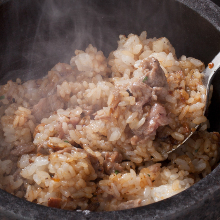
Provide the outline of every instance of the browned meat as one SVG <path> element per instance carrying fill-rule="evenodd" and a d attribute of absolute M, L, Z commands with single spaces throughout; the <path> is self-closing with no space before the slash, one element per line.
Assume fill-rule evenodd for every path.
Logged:
<path fill-rule="evenodd" d="M 141 81 L 140 80 L 136 82 L 134 82 L 130 87 L 130 91 L 131 89 L 132 93 L 140 92 L 141 90 L 142 95 L 135 104 L 136 105 L 132 106 L 132 111 L 136 111 L 140 113 L 141 115 L 143 111 L 142 109 L 143 105 L 149 102 L 151 98 L 152 94 L 152 88 L 147 85 Z"/>
<path fill-rule="evenodd" d="M 63 201 L 59 198 L 49 198 L 48 201 L 48 207 L 59 208 L 61 208 L 61 201 Z"/>
<path fill-rule="evenodd" d="M 152 107 L 150 111 L 150 113 L 145 123 L 138 129 L 133 131 L 136 135 L 141 136 L 139 135 L 144 135 L 144 138 L 147 139 L 147 138 L 156 134 L 156 131 L 159 126 L 163 126 L 168 124 L 169 122 L 169 121 L 166 115 L 166 111 L 164 107 L 161 105 L 157 103 L 155 103 Z"/>
<path fill-rule="evenodd" d="M 15 182 L 19 177 L 22 177 L 20 176 L 21 168 L 19 168 L 14 172 L 13 177 Z"/>
<path fill-rule="evenodd" d="M 37 153 L 43 155 L 49 155 L 49 148 L 44 146 L 45 145 L 38 145 L 37 149 Z"/>
<path fill-rule="evenodd" d="M 132 208 L 139 207 L 141 202 L 141 199 L 138 199 L 134 200 L 130 200 L 126 202 L 124 202 L 118 205 L 117 209 L 119 210 L 128 209 Z"/>
<path fill-rule="evenodd" d="M 88 157 L 91 163 L 91 164 L 93 167 L 98 177 L 101 178 L 103 177 L 103 167 L 100 163 L 97 157 L 94 156 L 88 153 Z"/>
<path fill-rule="evenodd" d="M 37 104 L 33 106 L 32 113 L 35 117 L 38 122 L 40 122 L 42 118 L 47 117 L 47 113 L 49 113 L 55 111 L 64 107 L 64 103 L 59 100 L 56 94 L 55 95 L 48 96 L 50 97 L 40 99 L 40 100 Z"/>
<path fill-rule="evenodd" d="M 56 94 L 52 95 L 47 98 L 47 101 L 49 105 L 49 111 L 57 111 L 59 109 L 63 109 L 64 107 L 64 103 L 61 101 L 59 99 Z"/>
<path fill-rule="evenodd" d="M 165 87 L 167 84 L 167 80 L 164 72 L 160 66 L 160 64 L 158 60 L 152 57 L 150 57 L 142 61 L 141 66 L 144 72 L 145 76 L 143 79 L 144 83 L 145 83 L 151 87 Z"/>
<path fill-rule="evenodd" d="M 21 156 L 21 155 L 29 153 L 35 150 L 35 147 L 33 143 L 29 143 L 25 144 L 21 144 L 17 146 L 16 147 L 16 148 L 11 151 L 11 154 L 17 156 Z"/>
<path fill-rule="evenodd" d="M 168 92 L 167 88 L 163 87 L 153 87 L 153 90 L 155 94 L 156 96 L 157 94 L 158 100 L 163 101 L 167 101 L 165 99 L 168 94 Z"/>
<path fill-rule="evenodd" d="M 122 172 L 123 171 L 123 167 L 118 163 L 121 163 L 122 161 L 122 155 L 118 152 L 106 152 L 105 155 L 105 160 L 103 164 L 104 168 L 106 174 L 110 175 L 112 173 L 116 171 L 118 172 Z"/>
<path fill-rule="evenodd" d="M 33 108 L 32 112 L 35 117 L 37 121 L 41 121 L 41 120 L 43 117 L 44 112 L 46 112 L 48 107 L 47 103 L 47 99 L 46 98 L 42 98 L 38 103 L 39 104 L 34 105 Z"/>

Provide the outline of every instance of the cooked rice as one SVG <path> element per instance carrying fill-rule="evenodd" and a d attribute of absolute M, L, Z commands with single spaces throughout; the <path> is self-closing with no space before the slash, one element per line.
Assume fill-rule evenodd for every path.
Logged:
<path fill-rule="evenodd" d="M 44 78 L 21 83 L 20 78 L 14 82 L 10 81 L 0 87 L 0 115 L 1 119 L 0 130 L 1 141 L 0 176 L 0 187 L 14 195 L 42 205 L 73 210 L 77 209 L 97 211 L 126 209 L 150 204 L 172 196 L 188 188 L 211 172 L 218 162 L 219 133 L 207 133 L 208 121 L 203 114 L 206 97 L 206 90 L 202 83 L 204 64 L 195 58 L 183 56 L 179 59 L 176 58 L 175 50 L 166 37 L 149 39 L 145 31 L 139 36 L 132 34 L 119 36 L 118 48 L 106 58 L 103 53 L 91 45 L 84 51 L 76 50 L 75 55 L 71 58 L 70 65 L 62 63 L 56 64 Z M 143 85 L 150 82 L 143 67 L 146 60 L 154 58 L 159 61 L 159 65 L 167 80 L 166 87 L 149 88 L 151 95 L 148 101 L 143 102 L 147 95 L 144 89 L 134 87 L 139 84 Z M 149 136 L 143 135 L 153 108 L 158 103 L 165 110 L 164 123 L 155 127 L 153 131 Z M 180 143 L 202 122 L 201 129 L 195 134 L 180 148 L 169 154 L 167 153 Z M 164 159 L 169 159 L 169 163 L 163 163 Z M 157 117 L 162 117 L 160 112 Z"/>

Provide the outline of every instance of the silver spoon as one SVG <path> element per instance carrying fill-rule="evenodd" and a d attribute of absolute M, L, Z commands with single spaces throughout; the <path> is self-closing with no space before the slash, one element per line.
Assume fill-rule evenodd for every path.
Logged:
<path fill-rule="evenodd" d="M 207 114 L 207 110 L 209 102 L 210 90 L 212 80 L 215 75 L 220 67 L 220 52 L 219 52 L 204 71 L 203 72 L 204 76 L 203 80 L 203 84 L 206 88 L 206 101 L 203 114 L 205 115 Z M 174 148 L 166 153 L 168 153 L 168 154 L 172 152 L 178 148 L 186 142 L 198 128 L 199 126 L 198 124 L 195 128 L 195 130 L 190 133 L 183 141 Z"/>

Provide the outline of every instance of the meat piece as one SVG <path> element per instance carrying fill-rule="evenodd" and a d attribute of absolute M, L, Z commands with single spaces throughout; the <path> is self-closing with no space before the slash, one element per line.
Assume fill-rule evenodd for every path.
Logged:
<path fill-rule="evenodd" d="M 88 153 L 88 157 L 91 163 L 91 164 L 93 167 L 98 177 L 101 178 L 103 177 L 103 168 L 99 161 L 97 157 L 93 156 L 93 155 Z"/>
<path fill-rule="evenodd" d="M 52 111 L 57 111 L 59 109 L 63 109 L 64 105 L 64 103 L 60 100 L 59 99 L 56 94 L 52 95 L 47 98 L 47 101 L 49 105 L 49 109 L 50 113 Z"/>
<path fill-rule="evenodd" d="M 106 152 L 105 155 L 105 160 L 103 164 L 104 168 L 106 174 L 110 175 L 112 173 L 116 171 L 121 172 L 123 171 L 123 167 L 118 163 L 121 163 L 122 161 L 122 155 L 118 152 Z"/>
<path fill-rule="evenodd" d="M 169 122 L 169 121 L 166 115 L 166 111 L 164 107 L 161 105 L 157 103 L 155 103 L 152 107 L 150 111 L 150 113 L 146 121 L 141 127 L 136 130 L 133 130 L 134 133 L 139 136 L 142 135 L 144 135 L 145 140 L 146 139 L 150 137 L 156 135 L 156 131 L 159 126 L 164 126 L 168 124 Z"/>
<path fill-rule="evenodd" d="M 147 85 L 141 81 L 140 80 L 138 81 L 133 83 L 130 87 L 130 89 L 132 92 L 133 93 L 141 92 L 142 94 L 142 95 L 135 104 L 136 105 L 132 106 L 132 111 L 136 111 L 140 113 L 141 115 L 143 111 L 142 109 L 143 105 L 144 105 L 150 101 L 152 96 L 152 88 Z"/>
<path fill-rule="evenodd" d="M 38 145 L 37 149 L 37 153 L 43 155 L 49 155 L 49 148 L 43 145 Z"/>
<path fill-rule="evenodd" d="M 141 64 L 141 66 L 143 70 L 145 75 L 143 79 L 144 83 L 145 83 L 151 87 L 165 87 L 167 84 L 167 80 L 164 72 L 160 66 L 160 64 L 158 60 L 153 57 L 149 57 L 149 58 L 143 60 Z"/>
<path fill-rule="evenodd" d="M 48 201 L 48 206 L 50 207 L 57 208 L 61 208 L 61 200 L 62 202 L 61 198 L 49 198 Z"/>
<path fill-rule="evenodd" d="M 165 99 L 168 94 L 168 92 L 167 88 L 163 87 L 153 87 L 153 91 L 155 94 L 156 96 L 157 94 L 158 100 L 162 101 L 166 101 L 166 99 Z"/>
<path fill-rule="evenodd" d="M 13 175 L 14 181 L 18 180 L 21 176 L 20 177 L 21 168 L 18 168 L 14 173 Z"/>
<path fill-rule="evenodd" d="M 20 156 L 24 154 L 27 154 L 35 150 L 35 145 L 31 143 L 26 143 L 28 144 L 21 144 L 17 146 L 16 147 L 16 148 L 11 151 L 11 154 L 15 156 Z"/>
<path fill-rule="evenodd" d="M 138 199 L 134 200 L 130 200 L 126 202 L 124 202 L 118 205 L 117 209 L 120 210 L 128 209 L 133 208 L 139 207 L 141 202 L 141 199 Z"/>
<path fill-rule="evenodd" d="M 44 112 L 46 112 L 48 107 L 47 104 L 47 100 L 46 98 L 42 98 L 37 104 L 33 106 L 32 114 L 34 115 L 37 121 L 41 121 L 41 120 L 43 117 Z"/>
<path fill-rule="evenodd" d="M 33 106 L 32 113 L 35 117 L 38 122 L 40 122 L 42 119 L 43 118 L 48 116 L 48 113 L 55 111 L 64 107 L 64 103 L 59 100 L 56 94 L 55 95 L 48 96 L 50 97 L 40 99 L 40 100 L 37 104 Z"/>

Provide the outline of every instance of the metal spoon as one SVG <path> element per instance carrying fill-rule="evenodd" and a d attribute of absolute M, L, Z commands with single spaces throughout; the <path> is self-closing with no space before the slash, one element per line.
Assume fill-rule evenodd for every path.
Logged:
<path fill-rule="evenodd" d="M 203 114 L 205 115 L 207 114 L 207 110 L 209 102 L 210 90 L 211 83 L 213 78 L 218 71 L 218 70 L 220 67 L 220 52 L 219 52 L 204 71 L 203 72 L 204 76 L 203 80 L 203 84 L 206 88 L 206 101 Z M 173 149 L 167 152 L 168 154 L 172 152 L 178 148 L 186 142 L 198 128 L 199 126 L 198 124 L 195 128 L 195 130 L 190 133 L 184 140 Z"/>

